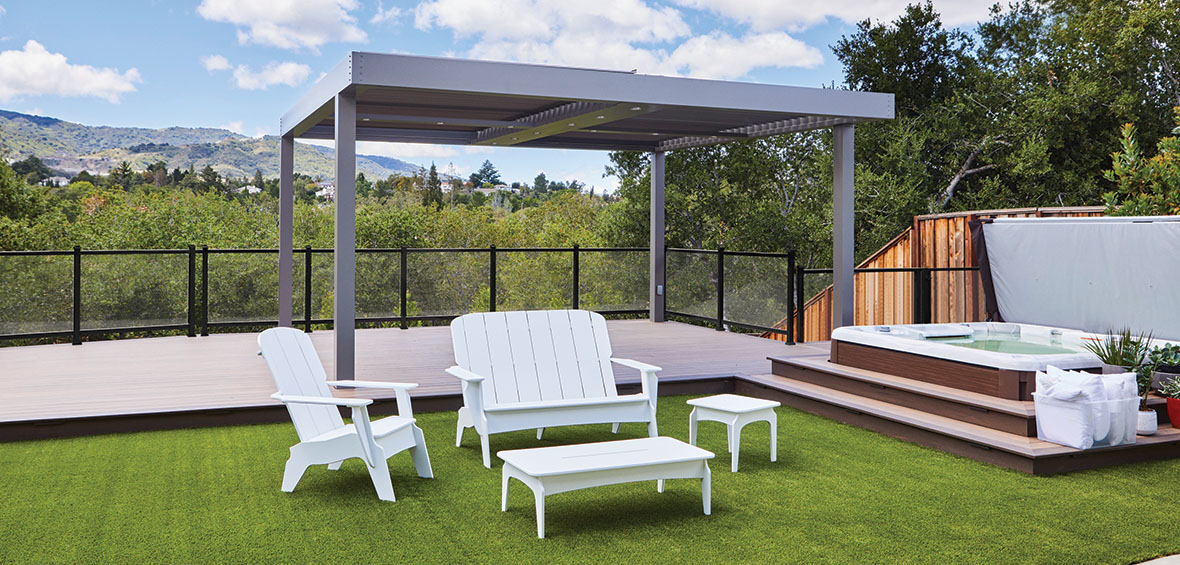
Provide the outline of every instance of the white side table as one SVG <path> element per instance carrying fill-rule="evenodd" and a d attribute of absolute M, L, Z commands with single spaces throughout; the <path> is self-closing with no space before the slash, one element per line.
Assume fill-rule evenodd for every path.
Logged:
<path fill-rule="evenodd" d="M 686 401 L 694 407 L 690 415 L 690 444 L 695 446 L 697 442 L 697 431 L 698 421 L 714 421 L 728 424 L 728 444 L 731 455 L 731 472 L 737 472 L 739 458 L 740 436 L 743 427 L 753 422 L 765 421 L 770 424 L 770 440 L 771 462 L 777 461 L 777 415 L 774 409 L 780 406 L 780 402 L 731 394 L 723 394 Z"/>

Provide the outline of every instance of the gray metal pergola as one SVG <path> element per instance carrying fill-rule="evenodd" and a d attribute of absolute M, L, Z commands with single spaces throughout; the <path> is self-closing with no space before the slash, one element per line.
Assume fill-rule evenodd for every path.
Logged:
<path fill-rule="evenodd" d="M 336 163 L 334 328 L 336 379 L 352 379 L 355 371 L 355 213 L 356 141 L 367 141 L 650 152 L 651 159 L 650 319 L 662 323 L 664 314 L 664 165 L 666 151 L 827 127 L 834 130 L 833 186 L 834 190 L 834 326 L 852 324 L 854 123 L 894 118 L 894 96 L 888 94 L 646 75 L 606 70 L 388 54 L 355 52 L 322 78 L 281 120 L 280 192 L 279 319 L 282 326 L 292 326 L 293 204 L 293 155 L 295 138 L 335 140 Z"/>

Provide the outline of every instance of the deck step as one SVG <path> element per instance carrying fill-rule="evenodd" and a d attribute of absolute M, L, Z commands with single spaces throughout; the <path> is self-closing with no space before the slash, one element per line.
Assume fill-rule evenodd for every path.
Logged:
<path fill-rule="evenodd" d="M 1032 437 L 1036 436 L 1035 411 L 1032 402 L 1006 399 L 864 369 L 835 364 L 822 357 L 788 358 L 771 357 L 773 374 L 791 379 L 921 411 L 1004 432 Z"/>
<path fill-rule="evenodd" d="M 789 406 L 929 447 L 1033 474 L 1050 474 L 1130 462 L 1180 457 L 1180 431 L 1164 424 L 1154 436 L 1139 436 L 1135 445 L 1079 450 L 1039 440 L 1033 437 L 1009 433 L 908 407 L 777 375 L 750 375 L 741 380 L 738 391 L 776 399 Z"/>

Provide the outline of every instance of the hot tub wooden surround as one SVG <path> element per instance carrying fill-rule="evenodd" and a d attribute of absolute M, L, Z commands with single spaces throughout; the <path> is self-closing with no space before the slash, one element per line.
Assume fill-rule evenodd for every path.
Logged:
<path fill-rule="evenodd" d="M 1033 401 L 999 397 L 989 391 L 988 381 L 959 376 L 954 378 L 927 365 L 908 377 L 846 364 L 850 358 L 845 347 L 852 344 L 842 343 L 833 348 L 832 362 L 827 356 L 797 357 L 770 357 L 772 374 L 746 378 L 737 384 L 738 391 L 775 399 L 795 408 L 936 449 L 1036 475 L 1051 474 L 1141 461 L 1180 458 L 1180 430 L 1170 426 L 1162 398 L 1152 398 L 1150 404 L 1159 414 L 1160 428 L 1155 436 L 1139 436 L 1135 445 L 1093 449 L 1083 451 L 1037 440 Z M 887 368 L 892 373 L 912 368 L 904 364 Z M 961 388 L 964 383 L 988 392 Z M 852 355 L 853 362 L 862 361 L 864 356 Z M 943 384 L 930 382 L 937 377 Z"/>

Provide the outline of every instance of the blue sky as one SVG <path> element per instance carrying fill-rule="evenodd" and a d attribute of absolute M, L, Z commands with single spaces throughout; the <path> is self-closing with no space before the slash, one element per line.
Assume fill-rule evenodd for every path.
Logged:
<path fill-rule="evenodd" d="M 864 18 L 891 20 L 903 11 L 907 0 L 828 0 L 821 2 L 774 0 L 426 0 L 415 1 L 315 0 L 62 1 L 0 0 L 0 108 L 60 118 L 90 125 L 222 127 L 252 136 L 277 133 L 278 118 L 311 84 L 353 50 L 467 57 L 638 70 L 642 72 L 809 86 L 841 82 L 841 69 L 829 47 Z M 431 162 L 465 175 L 490 158 L 507 181 L 530 181 L 541 170 L 552 180 L 574 179 L 609 190 L 616 181 L 601 177 L 607 156 L 598 152 L 478 148 L 392 144 L 363 144 L 359 152 L 397 157 L 427 166 Z M 948 25 L 970 25 L 987 14 L 987 1 L 943 0 L 934 3 Z"/>

